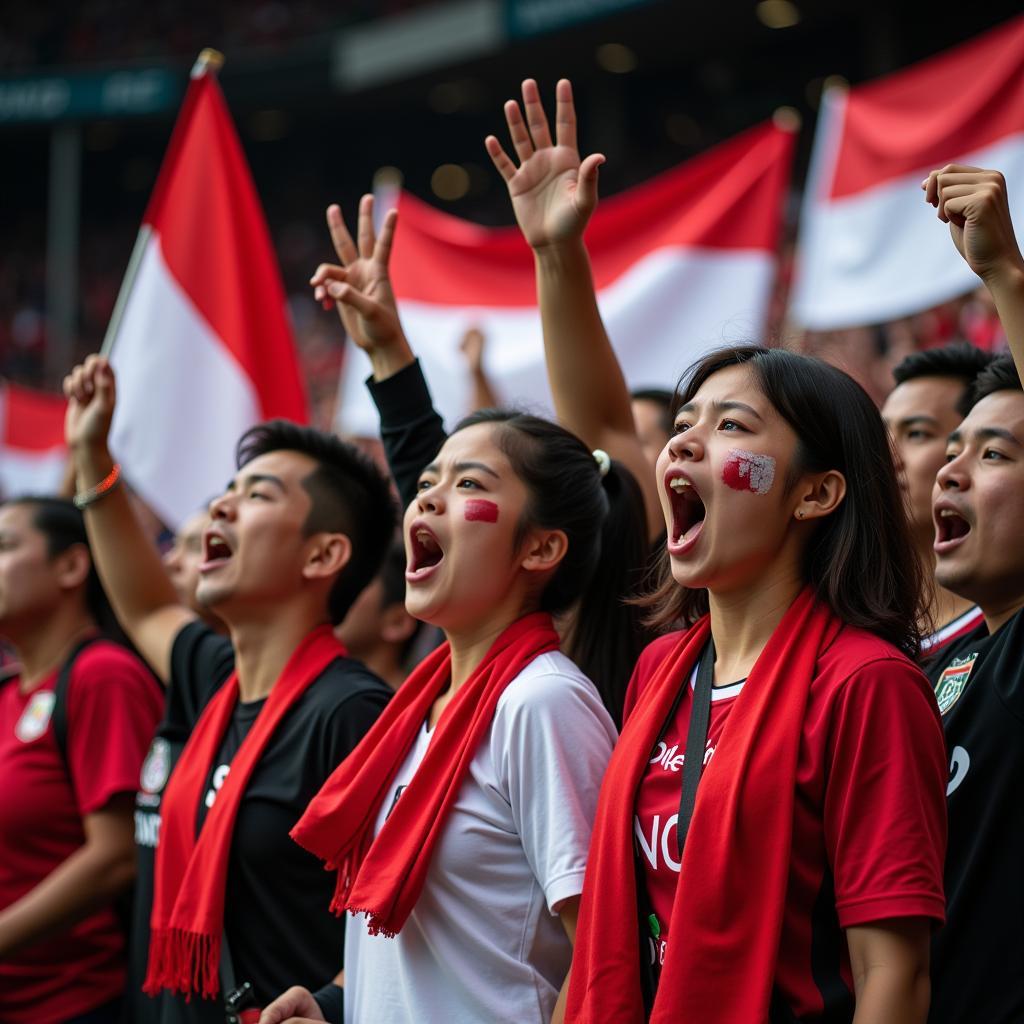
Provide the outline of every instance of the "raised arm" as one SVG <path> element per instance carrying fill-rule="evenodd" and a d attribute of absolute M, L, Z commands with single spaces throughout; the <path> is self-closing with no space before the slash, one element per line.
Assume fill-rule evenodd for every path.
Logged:
<path fill-rule="evenodd" d="M 940 220 L 948 223 L 953 241 L 958 251 L 992 294 L 1018 373 L 1024 378 L 1024 263 L 1011 220 L 1005 179 L 1000 172 L 963 165 L 949 165 L 932 172 L 922 184 L 928 202 L 936 207 Z"/>
<path fill-rule="evenodd" d="M 509 100 L 504 109 L 511 140 L 520 163 L 518 169 L 494 135 L 484 140 L 488 153 L 506 183 L 520 229 L 533 250 L 547 369 L 557 417 L 592 448 L 602 448 L 633 471 L 643 491 L 650 537 L 656 537 L 664 530 L 654 477 L 636 434 L 628 388 L 600 316 L 583 231 L 597 203 L 598 168 L 604 161 L 603 155 L 593 153 L 581 162 L 576 137 L 576 117 L 570 83 L 564 79 L 557 83 L 555 139 L 553 143 L 536 82 L 529 78 L 522 85 L 524 115 L 517 101 Z"/>
<path fill-rule="evenodd" d="M 83 510 L 94 562 L 117 617 L 140 653 L 165 683 L 169 680 L 171 647 L 180 629 L 197 616 L 180 604 L 157 551 L 136 518 L 126 490 L 116 486 Z M 75 470 L 78 492 L 84 492 L 106 480 L 115 466 L 107 442 L 116 399 L 115 375 L 107 360 L 93 354 L 64 379 L 64 392 L 69 401 L 65 423 L 65 435 Z"/>
<path fill-rule="evenodd" d="M 388 212 L 378 238 L 373 226 L 373 197 L 367 194 L 360 202 L 358 225 L 358 247 L 351 238 L 338 205 L 327 207 L 327 223 L 340 264 L 321 264 L 311 279 L 315 299 L 329 309 L 334 304 L 347 334 L 370 358 L 372 374 L 367 386 L 380 414 L 381 436 L 388 463 L 404 506 L 412 500 L 421 471 L 434 457 L 446 438 L 442 420 L 434 408 L 427 384 L 402 329 L 387 269 L 397 220 L 397 211 Z"/>

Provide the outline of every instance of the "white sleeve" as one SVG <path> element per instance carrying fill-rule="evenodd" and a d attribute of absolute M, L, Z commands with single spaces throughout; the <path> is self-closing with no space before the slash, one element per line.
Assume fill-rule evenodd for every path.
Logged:
<path fill-rule="evenodd" d="M 529 866 L 543 891 L 550 913 L 560 902 L 582 892 L 588 848 L 601 782 L 616 739 L 616 729 L 594 686 L 581 673 L 560 671 L 549 664 L 541 666 L 532 665 L 509 687 L 498 706 L 491 735 L 495 764 L 500 766 L 513 816 Z"/>

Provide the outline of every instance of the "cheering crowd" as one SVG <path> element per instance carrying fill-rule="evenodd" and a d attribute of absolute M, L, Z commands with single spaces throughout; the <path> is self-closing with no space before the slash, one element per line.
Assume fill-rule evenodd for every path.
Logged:
<path fill-rule="evenodd" d="M 515 1022 L 900 1022 L 1009 1024 L 1024 1019 L 1024 811 L 1015 783 L 1024 776 L 1024 400 L 1024 269 L 999 172 L 955 165 L 931 172 L 921 189 L 996 305 L 1011 352 L 994 357 L 963 342 L 910 355 L 899 367 L 882 411 L 846 373 L 808 356 L 746 344 L 708 352 L 670 392 L 630 396 L 598 312 L 583 231 L 596 205 L 600 155 L 580 159 L 570 83 L 558 83 L 553 136 L 535 82 L 504 107 L 514 158 L 493 135 L 485 143 L 533 256 L 555 421 L 514 410 L 479 408 L 446 433 L 402 328 L 387 272 L 397 213 L 375 230 L 372 198 L 363 197 L 353 240 L 336 205 L 326 215 L 338 262 L 314 270 L 313 300 L 336 308 L 348 336 L 368 354 L 390 478 L 350 443 L 282 420 L 260 424 L 239 439 L 234 479 L 186 524 L 162 562 L 107 447 L 117 385 L 107 360 L 93 355 L 66 377 L 66 434 L 76 479 L 75 502 L 30 496 L 0 505 L 0 630 L 18 657 L 0 687 L 0 1024 L 103 1024 Z"/>

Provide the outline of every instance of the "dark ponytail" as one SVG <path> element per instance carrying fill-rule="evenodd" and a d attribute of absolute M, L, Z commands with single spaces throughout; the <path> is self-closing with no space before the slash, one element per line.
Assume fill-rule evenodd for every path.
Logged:
<path fill-rule="evenodd" d="M 557 616 L 573 609 L 573 621 L 566 635 L 566 652 L 595 684 L 616 724 L 620 724 L 625 690 L 634 665 L 648 637 L 641 623 L 641 611 L 626 601 L 642 578 L 648 552 L 643 501 L 639 486 L 627 469 L 614 461 L 604 476 L 597 460 L 579 438 L 555 423 L 526 413 L 504 410 L 482 410 L 459 422 L 456 431 L 482 423 L 494 424 L 496 442 L 531 495 L 517 532 L 517 542 L 533 527 L 563 530 L 568 540 L 568 551 L 541 595 L 541 609 Z"/>

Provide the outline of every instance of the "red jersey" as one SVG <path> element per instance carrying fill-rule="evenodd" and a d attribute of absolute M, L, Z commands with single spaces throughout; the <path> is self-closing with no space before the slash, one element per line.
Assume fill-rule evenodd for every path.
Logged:
<path fill-rule="evenodd" d="M 777 997 L 797 1019 L 852 1020 L 853 987 L 844 929 L 895 917 L 927 917 L 941 923 L 944 916 L 942 877 L 946 836 L 945 789 L 948 772 L 940 721 L 931 688 L 918 670 L 879 639 L 857 630 L 846 629 L 820 660 L 810 690 L 798 760 L 792 855 L 775 984 Z M 667 931 L 680 868 L 676 829 L 695 672 L 683 695 L 676 715 L 652 753 L 635 802 L 634 841 L 656 922 L 652 922 L 650 952 L 656 971 L 672 938 Z M 725 722 L 744 686 L 743 682 L 713 690 L 704 765 L 712 759 Z M 626 716 L 668 649 L 678 641 L 678 634 L 660 638 L 646 649 L 637 664 L 626 700 Z"/>
<path fill-rule="evenodd" d="M 0 685 L 0 887 L 0 908 L 8 907 L 34 888 L 84 843 L 83 817 L 102 809 L 117 794 L 135 792 L 145 754 L 162 711 L 161 693 L 140 661 L 129 652 L 109 642 L 96 641 L 81 652 L 74 662 L 67 689 L 67 764 L 61 756 L 51 722 L 57 671 L 27 694 L 20 690 L 16 677 Z M 125 957 L 123 929 L 112 908 L 106 908 L 59 934 L 33 944 L 0 962 L 0 1021 L 9 1024 L 56 1024 L 105 1004 L 124 992 Z"/>

